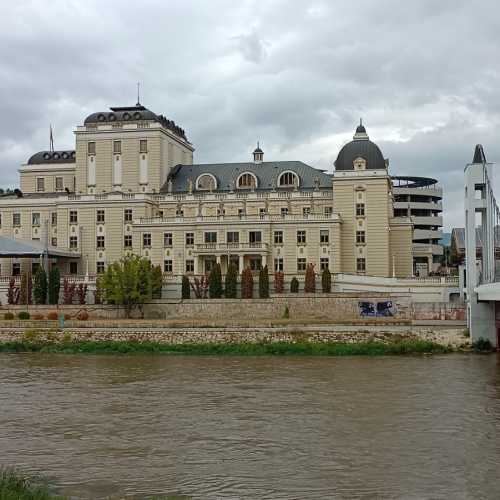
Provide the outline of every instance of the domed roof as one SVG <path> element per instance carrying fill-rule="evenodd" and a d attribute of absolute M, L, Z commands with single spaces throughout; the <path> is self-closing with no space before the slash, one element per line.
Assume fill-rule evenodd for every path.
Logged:
<path fill-rule="evenodd" d="M 386 169 L 386 162 L 379 147 L 369 139 L 364 126 L 361 123 L 357 128 L 353 140 L 342 147 L 334 164 L 337 171 L 346 170 L 354 170 L 354 159 L 361 157 L 366 161 L 366 169 L 373 170 L 382 169 Z"/>
<path fill-rule="evenodd" d="M 27 163 L 28 165 L 51 164 L 60 164 L 75 163 L 76 159 L 74 150 L 66 150 L 64 151 L 43 151 L 36 153 L 30 157 Z"/>

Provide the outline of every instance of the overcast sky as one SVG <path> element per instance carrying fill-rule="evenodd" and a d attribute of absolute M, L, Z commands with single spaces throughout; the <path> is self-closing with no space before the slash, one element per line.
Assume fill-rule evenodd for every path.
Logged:
<path fill-rule="evenodd" d="M 53 0 L 49 1 L 3 0 L 0 36 L 0 152 L 4 186 L 17 185 L 17 169 L 32 153 L 49 148 L 49 123 L 53 124 L 56 149 L 74 149 L 73 130 L 89 113 L 136 102 L 136 81 L 141 81 L 141 102 L 156 113 L 162 113 L 182 126 L 195 147 L 195 162 L 249 160 L 258 139 L 267 160 L 298 160 L 331 171 L 340 146 L 350 139 L 361 116 L 371 139 L 380 146 L 393 174 L 424 175 L 438 178 L 445 189 L 445 228 L 462 225 L 463 198 L 462 189 L 464 165 L 471 160 L 475 143 L 483 143 L 488 161 L 500 160 L 498 125 L 500 118 L 500 4 L 494 0 L 334 1 L 275 0 L 133 1 Z"/>

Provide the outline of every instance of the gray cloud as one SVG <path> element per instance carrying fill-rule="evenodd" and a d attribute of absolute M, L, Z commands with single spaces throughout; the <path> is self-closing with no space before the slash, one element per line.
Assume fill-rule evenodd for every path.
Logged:
<path fill-rule="evenodd" d="M 15 186 L 18 166 L 34 152 L 47 148 L 49 124 L 54 126 L 57 148 L 72 147 L 74 127 L 92 112 L 112 106 L 135 103 L 135 82 L 142 81 L 142 102 L 158 113 L 166 114 L 185 128 L 196 149 L 196 162 L 247 160 L 257 140 L 263 145 L 268 159 L 298 159 L 329 170 L 340 146 L 349 139 L 360 116 L 364 118 L 369 134 L 391 160 L 391 171 L 400 174 L 419 174 L 437 177 L 445 187 L 446 226 L 461 225 L 463 166 L 470 160 L 475 143 L 483 142 L 489 159 L 500 159 L 496 133 L 500 120 L 500 71 L 497 58 L 500 35 L 500 6 L 493 0 L 478 3 L 465 0 L 403 2 L 395 0 L 346 2 L 282 0 L 234 2 L 230 0 L 198 1 L 100 1 L 54 0 L 50 2 L 21 0 L 3 4 L 3 24 L 7 29 L 0 31 L 0 95 L 2 115 L 0 122 L 0 149 L 4 183 Z"/>

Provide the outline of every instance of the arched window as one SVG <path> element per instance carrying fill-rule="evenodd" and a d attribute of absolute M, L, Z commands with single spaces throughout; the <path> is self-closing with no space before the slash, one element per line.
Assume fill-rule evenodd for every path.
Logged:
<path fill-rule="evenodd" d="M 257 187 L 257 179 L 255 175 L 251 173 L 247 172 L 243 173 L 239 176 L 237 181 L 237 185 L 239 189 L 253 189 Z"/>
<path fill-rule="evenodd" d="M 208 174 L 202 174 L 197 178 L 196 183 L 196 189 L 199 190 L 209 190 L 211 191 L 216 189 L 217 185 L 216 178 L 211 174 L 206 173 Z"/>
<path fill-rule="evenodd" d="M 284 171 L 279 177 L 278 182 L 278 186 L 283 187 L 290 187 L 299 186 L 299 179 L 297 175 L 293 172 L 291 171 Z"/>

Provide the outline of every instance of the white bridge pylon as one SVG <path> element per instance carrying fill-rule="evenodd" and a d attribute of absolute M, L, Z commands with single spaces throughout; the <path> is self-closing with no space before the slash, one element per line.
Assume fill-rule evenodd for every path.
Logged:
<path fill-rule="evenodd" d="M 497 318 L 496 311 L 498 302 L 500 305 L 500 283 L 497 279 L 495 255 L 500 221 L 500 212 L 493 192 L 492 179 L 493 164 L 487 162 L 482 145 L 476 145 L 473 161 L 465 167 L 465 228 L 466 272 L 465 276 L 466 286 L 467 314 L 469 330 L 473 341 L 481 338 L 490 341 L 493 345 L 498 347 Z"/>

